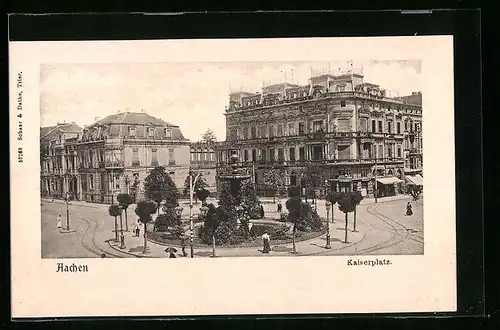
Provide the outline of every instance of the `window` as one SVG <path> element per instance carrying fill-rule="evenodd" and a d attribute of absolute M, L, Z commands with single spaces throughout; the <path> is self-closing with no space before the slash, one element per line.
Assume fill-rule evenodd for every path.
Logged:
<path fill-rule="evenodd" d="M 154 137 L 155 129 L 153 128 L 148 128 L 148 137 Z"/>
<path fill-rule="evenodd" d="M 379 120 L 378 123 L 378 132 L 381 133 L 383 132 L 383 125 L 382 121 Z"/>
<path fill-rule="evenodd" d="M 348 145 L 340 145 L 337 147 L 338 155 L 338 159 L 350 159 L 350 146 Z"/>
<path fill-rule="evenodd" d="M 252 152 L 252 161 L 256 161 L 257 160 L 257 156 L 256 149 L 253 149 Z"/>
<path fill-rule="evenodd" d="M 376 132 L 376 121 L 374 120 L 372 120 L 371 131 L 372 132 Z"/>
<path fill-rule="evenodd" d="M 299 135 L 303 135 L 305 134 L 304 127 L 304 123 L 299 123 Z"/>
<path fill-rule="evenodd" d="M 322 121 L 320 120 L 318 121 L 314 121 L 313 124 L 313 128 L 314 132 L 318 132 L 322 131 Z"/>
<path fill-rule="evenodd" d="M 256 127 L 251 127 L 251 137 L 252 139 L 256 139 L 257 137 L 256 131 Z"/>
<path fill-rule="evenodd" d="M 350 119 L 338 119 L 337 122 L 337 131 L 340 132 L 348 132 L 351 130 L 351 126 Z"/>
<path fill-rule="evenodd" d="M 265 138 L 267 137 L 266 132 L 266 128 L 268 127 L 264 126 L 261 126 L 260 129 L 260 138 Z"/>
<path fill-rule="evenodd" d="M 267 127 L 269 128 L 268 129 L 269 135 L 267 135 L 271 138 L 274 137 L 274 127 L 275 126 L 271 125 Z"/>
<path fill-rule="evenodd" d="M 392 131 L 392 122 L 390 121 L 387 122 L 387 127 L 388 133 L 390 133 L 391 135 Z"/>
<path fill-rule="evenodd" d="M 305 161 L 305 149 L 304 147 L 300 147 L 299 150 L 299 160 L 303 161 L 304 159 Z"/>
<path fill-rule="evenodd" d="M 295 148 L 289 148 L 289 159 L 290 161 L 294 161 L 296 160 L 295 155 Z"/>
<path fill-rule="evenodd" d="M 169 149 L 169 165 L 174 165 L 176 163 L 175 160 L 175 156 L 174 149 Z"/>
<path fill-rule="evenodd" d="M 341 107 L 346 107 L 346 101 L 345 100 L 341 100 L 340 105 L 341 103 Z"/>
<path fill-rule="evenodd" d="M 401 134 L 401 123 L 399 122 L 397 122 L 397 134 Z"/>
<path fill-rule="evenodd" d="M 295 91 L 292 96 L 293 98 L 297 98 L 297 94 Z"/>
<path fill-rule="evenodd" d="M 410 126 L 410 132 L 413 132 L 413 123 L 410 123 L 409 128 Z"/>
<path fill-rule="evenodd" d="M 269 158 L 270 162 L 274 162 L 275 160 L 275 149 L 269 149 Z"/>
<path fill-rule="evenodd" d="M 128 130 L 128 135 L 131 136 L 136 136 L 136 131 L 135 127 L 129 127 Z"/>
<path fill-rule="evenodd" d="M 397 157 L 400 158 L 401 158 L 401 148 L 399 145 L 397 148 Z"/>
<path fill-rule="evenodd" d="M 281 124 L 277 125 L 277 136 L 283 136 L 283 126 L 284 125 Z"/>
<path fill-rule="evenodd" d="M 172 132 L 170 128 L 165 128 L 164 131 L 165 137 L 169 139 L 172 137 L 172 133 L 171 135 Z"/>
<path fill-rule="evenodd" d="M 388 158 L 392 158 L 393 157 L 392 153 L 393 147 L 393 145 L 388 145 L 387 152 L 387 156 Z"/>
<path fill-rule="evenodd" d="M 244 150 L 244 161 L 247 162 L 248 162 L 248 158 L 249 154 L 248 155 L 248 150 Z"/>
<path fill-rule="evenodd" d="M 262 162 L 266 162 L 267 160 L 267 153 L 265 149 L 261 149 L 261 160 Z"/>
<path fill-rule="evenodd" d="M 293 136 L 291 135 L 295 135 L 294 123 L 290 123 L 289 125 L 288 123 L 288 135 Z"/>
<path fill-rule="evenodd" d="M 377 158 L 384 158 L 384 150 L 383 145 L 379 145 L 378 147 L 378 151 Z"/>
<path fill-rule="evenodd" d="M 94 188 L 94 178 L 93 174 L 90 174 L 89 177 L 89 186 L 91 190 Z"/>
<path fill-rule="evenodd" d="M 360 131 L 363 132 L 367 132 L 367 119 L 363 118 L 361 118 L 360 121 Z"/>
<path fill-rule="evenodd" d="M 408 124 L 406 121 L 404 127 L 405 131 L 409 130 L 408 129 Z"/>
<path fill-rule="evenodd" d="M 391 109 L 391 105 L 390 104 L 386 107 L 388 107 L 387 110 L 390 111 Z"/>
<path fill-rule="evenodd" d="M 244 139 L 249 139 L 249 127 L 244 127 Z"/>
<path fill-rule="evenodd" d="M 282 148 L 278 148 L 278 162 L 282 163 L 283 161 L 284 163 L 285 158 L 284 153 L 284 149 Z"/>
<path fill-rule="evenodd" d="M 138 166 L 140 165 L 139 154 L 138 148 L 133 148 L 132 151 L 132 166 Z"/>
<path fill-rule="evenodd" d="M 229 129 L 229 140 L 233 141 L 237 139 L 237 129 L 233 128 L 231 129 Z"/>
<path fill-rule="evenodd" d="M 157 149 L 156 148 L 152 148 L 151 150 L 152 154 L 151 165 L 154 166 L 158 165 Z"/>

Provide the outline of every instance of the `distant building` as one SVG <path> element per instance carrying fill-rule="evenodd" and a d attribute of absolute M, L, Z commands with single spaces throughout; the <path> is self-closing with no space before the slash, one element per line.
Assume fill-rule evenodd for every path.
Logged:
<path fill-rule="evenodd" d="M 211 191 L 216 191 L 216 157 L 215 153 L 214 144 L 203 142 L 194 142 L 190 144 L 190 160 L 191 168 L 203 171 L 204 172 L 203 176 L 207 183 L 209 187 L 207 188 Z"/>
<path fill-rule="evenodd" d="M 301 184 L 301 177 L 308 167 L 316 164 L 321 170 L 324 178 L 329 180 L 334 190 L 361 190 L 372 196 L 376 177 L 379 196 L 395 195 L 404 191 L 404 178 L 406 170 L 421 171 L 421 132 L 422 106 L 388 96 L 386 90 L 375 84 L 365 82 L 362 73 L 351 71 L 338 74 L 325 73 L 311 77 L 307 85 L 293 85 L 285 83 L 264 87 L 260 93 L 238 92 L 230 94 L 229 105 L 226 109 L 226 141 L 216 145 L 218 168 L 223 168 L 232 153 L 237 153 L 241 162 L 252 168 L 253 179 L 259 193 L 263 194 L 266 190 L 264 175 L 271 167 L 282 173 L 286 186 Z M 418 153 L 420 157 L 412 157 L 413 153 Z M 419 95 L 412 95 L 417 100 Z"/>
<path fill-rule="evenodd" d="M 53 189 L 47 188 L 43 191 L 50 195 L 57 194 L 68 191 L 74 193 L 75 198 L 91 202 L 110 203 L 120 193 L 130 193 L 136 200 L 143 198 L 143 182 L 150 170 L 159 165 L 164 166 L 174 181 L 178 189 L 182 189 L 185 177 L 189 174 L 190 152 L 189 141 L 183 135 L 178 126 L 151 116 L 146 113 L 124 112 L 105 117 L 76 132 L 76 126 L 73 135 L 62 134 L 61 142 L 54 142 L 53 146 L 65 151 L 56 154 L 55 162 L 56 176 L 61 172 L 68 172 L 72 175 Z M 42 138 L 52 140 L 52 135 L 58 136 L 58 131 L 53 130 Z M 42 173 L 46 170 L 53 171 L 51 167 L 43 166 Z M 47 132 L 50 128 L 42 128 L 41 131 Z M 62 159 L 62 165 L 56 162 Z M 42 184 L 42 188 L 47 187 Z"/>

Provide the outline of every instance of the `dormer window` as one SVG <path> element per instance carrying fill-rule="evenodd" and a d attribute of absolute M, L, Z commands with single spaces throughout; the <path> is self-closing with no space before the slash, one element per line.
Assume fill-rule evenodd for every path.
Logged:
<path fill-rule="evenodd" d="M 155 129 L 153 128 L 148 128 L 148 137 L 154 137 L 155 133 Z"/>
<path fill-rule="evenodd" d="M 172 133 L 170 128 L 165 128 L 164 131 L 166 139 L 167 137 L 169 140 L 172 136 L 172 134 L 170 133 Z"/>
<path fill-rule="evenodd" d="M 128 135 L 131 136 L 136 136 L 136 131 L 135 127 L 129 127 L 128 130 Z"/>

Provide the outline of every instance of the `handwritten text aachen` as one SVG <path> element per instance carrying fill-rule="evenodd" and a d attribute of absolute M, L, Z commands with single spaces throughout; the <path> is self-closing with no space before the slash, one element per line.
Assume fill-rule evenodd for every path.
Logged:
<path fill-rule="evenodd" d="M 386 259 L 375 259 L 367 260 L 361 259 L 357 258 L 359 259 L 348 259 L 347 261 L 347 265 L 350 266 L 373 266 L 371 267 L 377 266 L 390 265 L 392 264 L 390 260 Z"/>

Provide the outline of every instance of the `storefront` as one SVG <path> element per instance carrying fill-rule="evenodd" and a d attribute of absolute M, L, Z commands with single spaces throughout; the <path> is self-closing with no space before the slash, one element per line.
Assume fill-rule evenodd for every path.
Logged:
<path fill-rule="evenodd" d="M 406 175 L 405 177 L 407 188 L 407 192 L 410 193 L 412 189 L 418 188 L 422 190 L 423 190 L 423 178 L 421 175 L 417 174 L 418 175 Z"/>
<path fill-rule="evenodd" d="M 378 197 L 383 197 L 394 196 L 398 194 L 401 189 L 401 185 L 403 181 L 394 176 L 389 176 L 385 177 L 376 177 L 377 183 Z"/>

